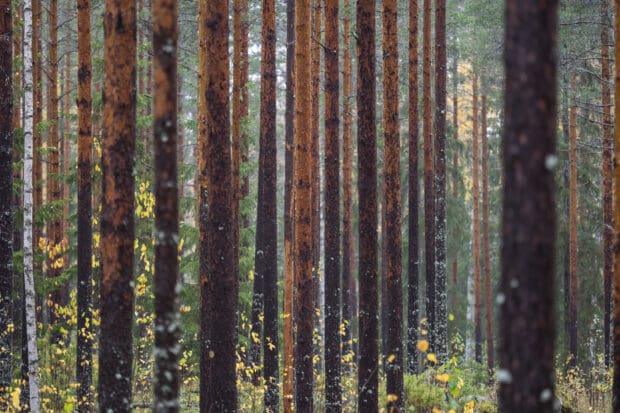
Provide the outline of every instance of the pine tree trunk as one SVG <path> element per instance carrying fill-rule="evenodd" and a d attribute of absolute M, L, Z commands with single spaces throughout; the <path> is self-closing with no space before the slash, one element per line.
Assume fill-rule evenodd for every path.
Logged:
<path fill-rule="evenodd" d="M 136 10 L 134 2 L 107 0 L 104 17 L 105 38 L 104 43 L 105 80 L 103 105 L 102 173 L 101 256 L 102 271 L 100 293 L 101 319 L 99 353 L 99 366 L 108 366 L 99 370 L 99 410 L 104 411 L 111 409 L 118 412 L 129 412 L 131 408 L 132 329 L 134 292 L 133 283 L 134 239 L 134 161 L 136 130 Z"/>
<path fill-rule="evenodd" d="M 153 27 L 154 85 L 154 120 L 153 124 L 155 165 L 155 225 L 156 229 L 154 286 L 155 330 L 155 363 L 153 412 L 179 412 L 179 392 L 180 382 L 178 361 L 180 354 L 180 316 L 178 311 L 177 288 L 179 281 L 179 221 L 177 155 L 177 82 L 178 30 L 177 26 L 178 4 L 176 0 L 154 0 L 152 9 Z"/>
<path fill-rule="evenodd" d="M 489 199 L 489 179 L 488 162 L 489 154 L 487 130 L 487 97 L 484 93 L 482 97 L 481 118 L 482 167 L 482 190 L 483 220 L 482 224 L 483 230 L 483 251 L 485 294 L 486 320 L 487 365 L 488 373 L 492 374 L 494 364 L 493 319 L 491 276 L 490 257 L 489 226 L 489 216 L 490 212 Z"/>
<path fill-rule="evenodd" d="M 95 406 L 91 389 L 92 379 L 92 255 L 92 152 L 93 141 L 92 134 L 92 99 L 91 28 L 90 24 L 91 12 L 91 0 L 79 0 L 77 4 L 78 22 L 78 95 L 77 99 L 78 113 L 78 184 L 77 238 L 78 236 L 77 303 L 78 310 L 77 319 L 77 351 L 76 374 L 79 385 L 77 392 L 79 413 L 91 412 Z"/>
<path fill-rule="evenodd" d="M 408 163 L 409 174 L 408 181 L 408 280 L 407 349 L 407 373 L 416 374 L 419 370 L 419 352 L 417 348 L 419 311 L 419 221 L 419 177 L 418 170 L 419 162 L 418 158 L 419 152 L 419 91 L 418 68 L 419 59 L 418 42 L 418 0 L 411 0 L 409 8 L 409 70 L 408 74 L 409 88 L 409 120 L 408 143 L 409 154 Z"/>
<path fill-rule="evenodd" d="M 446 257 L 447 253 L 446 240 L 446 92 L 446 73 L 447 69 L 446 48 L 446 0 L 436 0 L 435 19 L 435 148 L 435 190 L 436 204 L 435 208 L 436 236 L 436 290 L 436 294 L 435 338 L 437 356 L 440 363 L 445 363 L 448 358 L 448 333 L 447 296 L 447 272 Z"/>
<path fill-rule="evenodd" d="M 602 0 L 601 5 L 601 97 L 603 114 L 602 123 L 602 169 L 603 185 L 602 189 L 603 219 L 604 289 L 604 314 L 603 318 L 604 342 L 604 361 L 607 368 L 611 365 L 611 354 L 610 350 L 611 338 L 610 330 L 611 326 L 611 288 L 613 273 L 613 202 L 612 171 L 613 165 L 611 128 L 612 124 L 610 86 L 611 81 L 609 47 L 609 29 L 608 0 Z"/>
<path fill-rule="evenodd" d="M 453 125 L 454 141 L 455 143 L 453 151 L 452 167 L 453 171 L 453 198 L 458 200 L 459 192 L 459 149 L 458 145 L 459 135 L 459 109 L 458 86 L 459 82 L 458 65 L 458 51 L 456 56 L 454 57 L 453 76 L 454 87 L 452 100 L 453 108 Z M 454 286 L 458 286 L 458 250 L 455 250 L 452 265 L 452 282 Z M 458 239 L 459 230 L 458 225 L 454 225 L 453 230 L 453 235 L 455 239 Z"/>
<path fill-rule="evenodd" d="M 620 394 L 620 249 L 615 248 L 614 253 L 613 305 L 613 377 L 612 394 L 616 395 Z M 614 165 L 614 174 L 613 178 L 614 186 L 613 196 L 614 214 L 614 235 L 617 240 L 620 235 L 620 204 L 620 163 L 616 162 Z M 620 105 L 615 103 L 614 110 L 614 159 L 620 159 Z M 620 38 L 620 0 L 615 0 L 614 38 L 617 42 Z M 620 96 L 620 65 L 616 63 L 614 66 L 614 96 Z M 620 413 L 620 398 L 614 396 L 612 409 L 613 413 Z M 614 62 L 620 62 L 620 47 L 614 47 Z"/>
<path fill-rule="evenodd" d="M 42 91 L 43 87 L 42 52 L 41 34 L 42 24 L 42 11 L 41 0 L 32 0 L 33 24 L 32 42 L 33 46 L 32 54 L 33 56 L 33 85 L 34 103 L 33 116 L 34 174 L 33 178 L 34 190 L 34 200 L 33 219 L 35 223 L 33 235 L 33 246 L 37 249 L 42 232 L 40 226 L 36 224 L 35 218 L 39 207 L 43 204 L 43 179 L 42 166 L 43 166 L 41 150 L 43 146 L 43 138 L 39 126 L 43 119 L 43 106 Z M 40 271 L 40 265 L 35 262 L 35 268 Z"/>
<path fill-rule="evenodd" d="M 403 376 L 402 289 L 402 251 L 401 218 L 400 147 L 398 45 L 397 22 L 397 0 L 383 0 L 383 98 L 384 154 L 384 189 L 385 209 L 383 213 L 385 224 L 384 232 L 386 251 L 386 273 L 382 274 L 386 278 L 387 296 L 387 325 L 383 325 L 387 332 L 387 339 L 385 352 L 386 357 L 387 392 L 388 396 L 387 411 L 401 411 L 404 407 Z"/>
<path fill-rule="evenodd" d="M 557 162 L 555 143 L 556 123 L 556 35 L 558 16 L 558 1 L 537 2 L 531 1 L 507 0 L 505 47 L 506 89 L 505 94 L 505 123 L 503 143 L 504 187 L 503 195 L 501 264 L 502 276 L 499 294 L 502 299 L 500 322 L 501 329 L 499 411 L 524 411 L 551 412 L 555 403 L 554 392 L 554 276 L 555 234 L 554 167 Z"/>
<path fill-rule="evenodd" d="M 350 0 L 345 0 L 344 7 L 343 40 L 343 97 L 342 122 L 343 126 L 342 133 L 343 166 L 342 175 L 343 187 L 342 250 L 342 322 L 344 323 L 345 333 L 342 337 L 343 342 L 342 355 L 351 355 L 353 348 L 353 322 L 357 319 L 355 285 L 355 244 L 353 230 L 353 151 L 352 128 L 353 124 L 352 99 L 352 70 L 350 32 L 351 28 L 350 5 Z"/>
<path fill-rule="evenodd" d="M 206 52 L 205 81 L 207 140 L 201 155 L 201 163 L 207 167 L 200 171 L 205 185 L 201 185 L 201 208 L 206 210 L 206 190 L 208 189 L 208 209 L 205 217 L 201 212 L 201 220 L 206 218 L 204 225 L 206 232 L 201 238 L 202 253 L 206 252 L 206 262 L 201 261 L 201 267 L 208 269 L 207 273 L 201 273 L 201 285 L 203 290 L 208 289 L 207 302 L 201 302 L 202 325 L 207 324 L 213 333 L 206 336 L 210 340 L 201 342 L 201 384 L 200 399 L 201 411 L 233 411 L 237 410 L 236 363 L 238 292 L 238 276 L 233 272 L 234 248 L 229 234 L 233 229 L 232 194 L 230 190 L 232 183 L 230 136 L 228 36 L 229 32 L 228 13 L 228 2 L 223 0 L 207 1 L 204 17 L 199 23 L 203 26 Z M 204 375 L 209 372 L 211 377 Z"/>
<path fill-rule="evenodd" d="M 64 98 L 62 115 L 63 119 L 62 148 L 62 178 L 61 182 L 62 194 L 62 198 L 65 202 L 63 206 L 63 216 L 61 230 L 61 238 L 66 240 L 68 246 L 69 236 L 69 228 L 70 202 L 71 198 L 70 193 L 70 185 L 66 178 L 70 175 L 71 161 L 71 147 L 70 143 L 71 129 L 70 113 L 71 107 L 71 79 L 72 57 L 72 49 L 73 45 L 72 38 L 72 26 L 69 19 L 72 17 L 72 2 L 67 0 L 65 13 L 66 37 L 64 78 L 63 95 Z M 66 251 L 63 257 L 63 269 L 70 268 L 69 255 Z M 66 293 L 68 299 L 68 290 Z"/>
<path fill-rule="evenodd" d="M 569 307 L 568 320 L 569 365 L 576 368 L 577 362 L 577 247 L 577 154 L 576 150 L 577 130 L 577 123 L 576 75 L 574 71 L 571 76 L 570 87 L 572 98 L 571 105 L 569 109 Z"/>
<path fill-rule="evenodd" d="M 424 203 L 425 225 L 425 265 L 426 287 L 426 327 L 432 351 L 436 351 L 435 328 L 436 301 L 435 256 L 435 190 L 433 157 L 432 120 L 431 73 L 432 69 L 431 54 L 431 36 L 432 4 L 431 0 L 424 0 L 423 5 L 424 11 L 423 22 L 423 120 L 424 168 Z"/>
<path fill-rule="evenodd" d="M 294 177 L 294 206 L 295 216 L 294 237 L 294 255 L 296 294 L 296 319 L 297 329 L 295 363 L 296 391 L 296 412 L 309 413 L 313 411 L 313 365 L 312 361 L 313 343 L 313 318 L 314 314 L 313 293 L 313 263 L 312 192 L 312 166 L 313 162 L 312 143 L 312 118 L 311 39 L 311 11 L 310 0 L 302 0 L 295 3 L 295 88 L 297 92 L 295 96 Z"/>
<path fill-rule="evenodd" d="M 340 193 L 339 170 L 340 166 L 339 145 L 339 126 L 340 122 L 339 105 L 339 15 L 338 0 L 325 0 L 325 46 L 324 50 L 325 72 L 325 132 L 324 191 L 324 243 L 325 287 L 325 368 L 326 381 L 325 386 L 327 412 L 340 412 L 342 408 L 342 397 L 340 383 L 340 364 L 341 356 L 340 352 L 341 338 L 340 333 L 341 313 L 340 302 L 341 298 L 340 275 Z"/>
<path fill-rule="evenodd" d="M 377 284 L 377 196 L 376 102 L 376 88 L 375 79 L 376 75 L 375 16 L 375 0 L 357 0 L 357 39 L 358 55 L 366 57 L 358 61 L 357 92 L 358 124 L 358 184 L 359 206 L 359 350 L 358 389 L 358 410 L 371 413 L 378 411 L 378 322 L 377 317 L 378 307 Z"/>
<path fill-rule="evenodd" d="M 285 413 L 293 412 L 294 386 L 294 343 L 295 339 L 294 332 L 294 286 L 295 280 L 294 273 L 293 250 L 294 234 L 293 185 L 294 163 L 293 159 L 294 145 L 294 60 L 295 48 L 294 44 L 295 34 L 295 0 L 287 0 L 286 71 L 285 139 L 285 183 L 284 206 L 284 292 L 283 315 L 283 405 Z"/>
<path fill-rule="evenodd" d="M 8 411 L 9 405 L 9 392 L 12 374 L 11 345 L 13 319 L 12 308 L 13 286 L 13 198 L 12 194 L 13 188 L 13 102 L 12 39 L 12 4 L 10 0 L 0 0 L 0 88 L 3 92 L 0 96 L 0 410 Z"/>
<path fill-rule="evenodd" d="M 24 100 L 25 104 L 24 123 L 24 161 L 23 172 L 24 180 L 23 184 L 24 200 L 24 246 L 23 250 L 24 282 L 24 296 L 25 310 L 24 319 L 26 323 L 25 333 L 26 333 L 28 363 L 28 378 L 29 408 L 32 413 L 40 413 L 37 343 L 35 297 L 34 278 L 33 255 L 33 135 L 34 128 L 33 119 L 34 106 L 33 93 L 33 41 L 37 41 L 33 34 L 33 10 L 27 1 L 24 5 Z"/>
<path fill-rule="evenodd" d="M 472 191 L 473 205 L 473 215 L 472 219 L 473 223 L 473 268 L 474 290 L 474 314 L 475 358 L 476 362 L 482 363 L 482 341 L 481 308 L 482 304 L 481 299 L 481 279 L 480 256 L 480 217 L 479 206 L 480 202 L 479 175 L 479 132 L 478 83 L 478 76 L 475 72 L 473 82 L 473 158 L 472 162 L 473 176 L 473 187 Z"/>

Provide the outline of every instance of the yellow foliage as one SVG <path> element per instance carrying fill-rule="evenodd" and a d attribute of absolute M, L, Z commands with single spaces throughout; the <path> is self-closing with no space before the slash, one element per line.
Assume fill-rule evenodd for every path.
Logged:
<path fill-rule="evenodd" d="M 435 364 L 437 363 L 437 359 L 435 355 L 436 354 L 430 353 L 427 356 L 427 360 Z"/>
<path fill-rule="evenodd" d="M 429 346 L 429 344 L 427 340 L 419 340 L 417 344 L 417 348 L 422 352 L 426 352 L 428 350 Z"/>

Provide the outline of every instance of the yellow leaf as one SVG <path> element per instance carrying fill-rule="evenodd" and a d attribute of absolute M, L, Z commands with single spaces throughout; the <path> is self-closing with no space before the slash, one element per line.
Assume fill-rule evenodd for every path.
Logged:
<path fill-rule="evenodd" d="M 421 340 L 417 342 L 417 347 L 421 352 L 425 352 L 428 350 L 429 346 L 429 344 L 427 340 Z"/>
<path fill-rule="evenodd" d="M 450 313 L 448 317 L 449 319 L 449 321 L 454 321 L 455 317 L 454 314 Z"/>
<path fill-rule="evenodd" d="M 398 400 L 398 395 L 394 394 L 388 394 L 386 398 L 386 399 L 388 403 L 395 402 Z"/>
<path fill-rule="evenodd" d="M 387 359 L 388 364 L 389 363 L 391 363 L 396 359 L 396 355 L 394 354 L 390 354 Z"/>
<path fill-rule="evenodd" d="M 430 353 L 427 356 L 427 360 L 431 362 L 436 364 L 437 363 L 437 359 L 435 355 L 436 354 Z"/>
<path fill-rule="evenodd" d="M 440 382 L 444 383 L 448 382 L 449 378 L 449 375 L 446 373 L 442 373 L 444 374 L 440 374 L 436 375 L 436 379 Z"/>

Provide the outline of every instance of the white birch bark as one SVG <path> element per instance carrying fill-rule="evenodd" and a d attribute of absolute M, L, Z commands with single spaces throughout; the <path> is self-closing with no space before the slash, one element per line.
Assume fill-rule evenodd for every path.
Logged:
<path fill-rule="evenodd" d="M 26 1 L 24 7 L 24 99 L 25 103 L 24 118 L 24 163 L 23 167 L 24 237 L 23 253 L 26 329 L 27 337 L 30 407 L 32 413 L 40 413 L 38 374 L 38 365 L 35 300 L 33 257 L 33 126 L 33 66 L 32 43 L 32 2 Z"/>

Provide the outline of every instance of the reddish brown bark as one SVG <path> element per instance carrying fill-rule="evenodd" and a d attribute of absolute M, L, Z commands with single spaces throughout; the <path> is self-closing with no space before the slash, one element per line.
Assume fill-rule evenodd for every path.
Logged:
<path fill-rule="evenodd" d="M 378 408 L 378 341 L 377 248 L 377 197 L 376 110 L 376 86 L 375 5 L 375 0 L 358 0 L 357 5 L 357 36 L 358 56 L 365 56 L 358 61 L 357 88 L 358 130 L 358 183 L 359 205 L 359 356 L 358 381 L 358 411 L 376 412 Z"/>
<path fill-rule="evenodd" d="M 558 0 L 544 2 L 508 0 L 506 14 L 505 57 L 506 78 L 505 105 L 505 125 L 503 141 L 504 189 L 503 194 L 501 263 L 502 275 L 499 295 L 505 300 L 501 306 L 500 324 L 501 328 L 499 410 L 509 412 L 523 411 L 552 412 L 556 403 L 554 395 L 554 338 L 555 334 L 554 299 L 554 262 L 556 229 L 554 191 L 554 172 L 552 167 L 556 160 L 555 146 L 556 122 L 556 44 L 558 13 Z"/>
<path fill-rule="evenodd" d="M 383 13 L 382 17 L 383 27 L 383 96 L 384 156 L 384 190 L 385 208 L 383 215 L 385 224 L 384 228 L 386 271 L 382 276 L 386 279 L 387 295 L 387 325 L 383 325 L 387 332 L 386 347 L 384 351 L 386 357 L 387 394 L 397 396 L 388 398 L 387 411 L 401 411 L 404 407 L 403 375 L 402 298 L 402 248 L 400 200 L 401 196 L 400 177 L 399 89 L 397 14 L 397 0 L 383 0 Z"/>
<path fill-rule="evenodd" d="M 79 0 L 77 4 L 78 22 L 78 94 L 77 98 L 78 116 L 78 182 L 77 243 L 78 249 L 77 256 L 77 305 L 78 309 L 77 322 L 77 349 L 76 374 L 79 385 L 77 391 L 79 413 L 91 412 L 93 408 L 92 375 L 92 227 L 92 135 L 91 40 L 91 29 L 90 25 L 91 9 L 91 0 Z"/>
<path fill-rule="evenodd" d="M 63 118 L 62 141 L 62 179 L 61 183 L 62 191 L 62 199 L 66 201 L 63 209 L 62 230 L 61 228 L 62 238 L 68 240 L 70 201 L 70 186 L 66 179 L 70 173 L 71 162 L 70 145 L 71 123 L 70 119 L 71 101 L 71 93 L 72 43 L 72 26 L 66 22 L 67 28 L 65 40 L 69 46 L 65 47 L 65 59 L 64 76 L 63 97 L 64 97 L 62 114 Z M 66 17 L 72 16 L 72 2 L 66 2 Z M 63 258 L 64 269 L 69 268 L 69 255 L 65 254 Z"/>
<path fill-rule="evenodd" d="M 180 321 L 177 298 L 177 284 L 179 280 L 178 246 L 179 238 L 179 221 L 177 163 L 177 56 L 178 30 L 177 26 L 178 6 L 176 0 L 154 0 L 152 10 L 153 24 L 154 86 L 154 116 L 153 129 L 154 133 L 155 197 L 155 263 L 154 286 L 155 328 L 155 360 L 153 412 L 179 412 L 179 392 L 180 382 L 178 361 L 179 351 Z"/>
<path fill-rule="evenodd" d="M 199 23 L 202 27 L 206 50 L 205 83 L 206 116 L 205 121 L 207 126 L 206 143 L 202 145 L 201 164 L 206 167 L 201 173 L 203 180 L 201 187 L 201 221 L 206 218 L 206 223 L 200 223 L 206 231 L 201 236 L 201 270 L 206 269 L 207 273 L 201 272 L 200 284 L 203 292 L 201 306 L 202 326 L 208 327 L 201 343 L 201 364 L 200 403 L 201 411 L 237 411 L 236 363 L 238 292 L 238 278 L 233 271 L 234 251 L 233 240 L 229 235 L 233 228 L 232 194 L 230 190 L 232 183 L 230 136 L 228 36 L 229 32 L 228 13 L 228 0 L 207 1 L 205 12 Z"/>
<path fill-rule="evenodd" d="M 341 316 L 340 301 L 341 297 L 340 278 L 340 193 L 339 170 L 340 166 L 339 145 L 339 126 L 340 120 L 339 107 L 339 14 L 338 0 L 325 0 L 325 46 L 324 50 L 325 72 L 325 108 L 324 211 L 324 244 L 325 286 L 325 370 L 326 412 L 341 412 L 342 397 L 340 383 L 340 328 Z"/>
<path fill-rule="evenodd" d="M 285 413 L 291 413 L 293 409 L 294 387 L 294 313 L 294 275 L 293 248 L 294 218 L 293 201 L 294 197 L 293 190 L 293 181 L 294 167 L 293 163 L 294 141 L 294 59 L 295 49 L 294 45 L 295 33 L 295 0 L 287 0 L 287 19 L 286 96 L 285 119 L 285 184 L 284 207 L 284 284 L 283 321 L 283 405 Z"/>
<path fill-rule="evenodd" d="M 39 239 L 41 235 L 41 229 L 37 222 L 37 208 L 41 206 L 43 202 L 43 187 L 42 158 L 41 149 L 43 145 L 42 134 L 39 126 L 43 119 L 43 99 L 42 95 L 43 83 L 42 56 L 42 46 L 41 37 L 42 19 L 41 0 L 33 0 L 32 4 L 33 12 L 33 71 L 34 121 L 33 145 L 34 147 L 34 175 L 33 179 L 34 185 L 34 212 L 33 244 L 35 247 L 39 245 Z M 35 268 L 40 270 L 40 265 L 36 265 Z"/>
<path fill-rule="evenodd" d="M 425 266 L 426 288 L 426 324 L 431 350 L 436 352 L 435 331 L 436 300 L 435 259 L 435 181 L 433 158 L 432 119 L 431 74 L 432 70 L 431 53 L 431 34 L 432 4 L 431 0 L 424 0 L 423 5 L 423 77 L 422 81 L 423 93 L 422 101 L 423 109 L 424 180 L 425 245 Z"/>
<path fill-rule="evenodd" d="M 419 216 L 419 176 L 418 169 L 419 163 L 418 159 L 419 151 L 419 82 L 418 65 L 419 61 L 418 40 L 418 0 L 411 0 L 409 8 L 409 69 L 408 73 L 409 89 L 409 120 L 408 143 L 409 154 L 408 161 L 409 176 L 408 183 L 408 286 L 407 344 L 407 372 L 412 375 L 419 371 L 419 352 L 417 348 L 419 315 L 419 226 L 418 222 Z"/>
<path fill-rule="evenodd" d="M 482 223 L 483 231 L 483 243 L 482 247 L 484 251 L 483 255 L 484 269 L 485 297 L 486 321 L 487 361 L 487 367 L 490 374 L 493 370 L 494 363 L 493 320 L 493 310 L 491 296 L 492 296 L 491 279 L 489 229 L 489 179 L 488 162 L 489 154 L 487 130 L 487 95 L 482 95 L 481 120 L 482 166 L 482 191 L 483 219 Z"/>
<path fill-rule="evenodd" d="M 474 335 L 475 345 L 475 359 L 478 363 L 482 363 L 482 336 L 481 305 L 482 307 L 481 284 L 480 251 L 480 215 L 479 206 L 480 202 L 479 173 L 479 132 L 478 83 L 478 76 L 475 72 L 473 82 L 473 135 L 472 139 L 473 143 L 473 158 L 472 162 L 473 176 L 472 200 L 473 204 L 473 265 L 474 287 L 474 327 L 475 331 Z"/>
<path fill-rule="evenodd" d="M 314 305 L 313 300 L 313 276 L 312 179 L 313 154 L 312 149 L 312 118 L 311 39 L 311 9 L 309 0 L 302 0 L 295 3 L 295 87 L 297 92 L 295 96 L 294 177 L 294 193 L 295 227 L 294 256 L 296 292 L 296 320 L 297 329 L 295 363 L 296 391 L 296 411 L 300 413 L 313 413 L 313 375 L 312 350 Z"/>
<path fill-rule="evenodd" d="M 614 165 L 614 173 L 613 180 L 614 184 L 613 201 L 615 206 L 614 211 L 614 236 L 615 240 L 614 249 L 613 301 L 613 377 L 612 394 L 620 394 L 620 248 L 618 248 L 618 239 L 620 239 L 620 208 L 616 207 L 620 204 L 620 163 L 616 162 Z M 620 159 L 620 105 L 616 104 L 614 107 L 614 153 L 615 159 Z M 620 96 L 620 64 L 614 64 L 614 90 L 615 96 Z M 620 13 L 615 12 L 614 25 L 614 37 L 617 42 L 620 37 Z M 615 397 L 612 402 L 612 411 L 615 413 L 620 413 L 620 398 Z M 614 61 L 620 62 L 620 47 L 614 47 Z M 615 0 L 615 10 L 620 10 L 620 0 Z"/>
<path fill-rule="evenodd" d="M 136 120 L 136 11 L 135 2 L 107 0 L 104 16 L 105 39 L 104 46 L 105 75 L 103 119 L 102 177 L 101 260 L 102 265 L 100 310 L 101 314 L 99 365 L 108 367 L 99 370 L 99 410 L 104 411 L 112 410 L 122 412 L 131 412 L 132 346 L 132 326 L 134 293 L 133 282 L 134 234 L 134 163 Z"/>

